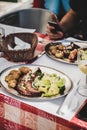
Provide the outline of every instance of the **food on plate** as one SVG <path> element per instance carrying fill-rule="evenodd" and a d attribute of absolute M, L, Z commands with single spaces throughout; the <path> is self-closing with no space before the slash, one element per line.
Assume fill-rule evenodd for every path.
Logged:
<path fill-rule="evenodd" d="M 76 59 L 75 58 L 77 55 L 77 51 L 78 53 L 77 49 L 75 49 L 71 51 L 68 57 L 69 59 L 70 60 Z"/>
<path fill-rule="evenodd" d="M 30 70 L 31 72 L 31 69 L 27 67 L 23 66 L 24 67 L 20 67 L 19 70 L 20 71 L 25 74 L 29 72 Z"/>
<path fill-rule="evenodd" d="M 58 95 L 60 95 L 64 94 L 65 89 L 65 85 L 66 81 L 65 78 L 61 77 L 58 75 L 54 73 L 48 74 L 50 73 L 42 72 L 42 71 L 39 67 L 34 69 L 35 70 L 28 68 L 30 67 L 23 67 L 25 66 L 21 67 L 16 70 L 11 70 L 8 75 L 5 76 L 5 81 L 7 82 L 8 86 L 8 87 L 13 88 L 17 91 L 22 95 L 30 97 L 50 97 Z M 17 78 L 13 78 L 15 77 L 14 75 L 16 71 L 19 76 Z M 28 71 L 22 71 L 24 70 L 30 70 Z"/>
<path fill-rule="evenodd" d="M 60 59 L 74 63 L 77 59 L 77 56 L 78 50 L 80 47 L 76 45 L 72 42 L 68 45 L 64 45 L 64 44 L 60 42 L 61 43 L 53 43 L 49 44 L 48 51 L 49 54 L 56 58 Z"/>
<path fill-rule="evenodd" d="M 10 73 L 5 77 L 5 81 L 7 81 L 7 82 L 14 79 L 18 79 L 20 76 L 21 72 L 18 70 L 14 70 L 10 71 Z"/>
<path fill-rule="evenodd" d="M 16 79 L 12 79 L 8 81 L 8 86 L 12 88 L 16 88 L 15 87 L 17 84 L 17 80 Z"/>
<path fill-rule="evenodd" d="M 83 52 L 82 59 L 87 59 L 87 49 L 82 50 Z"/>
<path fill-rule="evenodd" d="M 19 79 L 18 83 L 16 87 L 16 91 L 17 89 L 19 93 L 26 96 L 33 97 L 37 97 L 41 96 L 42 93 L 36 88 L 34 88 L 32 87 L 32 83 L 37 75 L 37 71 L 39 71 L 38 69 L 36 72 L 32 73 L 32 71 L 31 71 L 26 74 L 22 75 Z"/>
<path fill-rule="evenodd" d="M 11 70 L 7 76 L 5 77 L 5 81 L 8 82 L 8 86 L 14 88 L 15 88 L 16 84 L 17 86 L 17 81 L 21 76 L 22 75 L 27 73 L 31 70 L 27 67 L 21 67 L 17 70 Z"/>
<path fill-rule="evenodd" d="M 55 54 L 55 57 L 60 58 L 61 58 L 65 55 L 64 54 L 63 52 L 58 52 L 58 50 Z"/>
<path fill-rule="evenodd" d="M 36 77 L 33 83 L 34 88 L 38 88 L 38 90 L 42 92 L 42 96 L 45 97 L 49 97 L 54 96 L 59 94 L 63 94 L 65 89 L 65 79 L 64 78 L 60 78 L 60 76 L 58 76 L 55 74 L 53 74 L 41 73 L 41 76 L 37 77 L 39 76 Z"/>

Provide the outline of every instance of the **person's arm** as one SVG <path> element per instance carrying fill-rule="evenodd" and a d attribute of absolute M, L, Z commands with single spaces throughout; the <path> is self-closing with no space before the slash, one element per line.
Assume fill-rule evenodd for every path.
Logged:
<path fill-rule="evenodd" d="M 75 14 L 75 10 L 74 12 L 71 8 L 70 10 L 67 14 L 66 12 L 66 15 L 61 19 L 60 24 L 61 27 L 65 33 L 73 28 L 75 28 L 75 27 L 77 24 L 79 19 L 76 13 Z"/>
<path fill-rule="evenodd" d="M 74 26 L 76 26 L 79 19 L 77 14 L 71 9 L 70 9 L 68 13 L 60 20 L 62 21 L 58 21 L 55 16 L 53 19 L 52 17 L 53 21 L 57 22 L 58 25 L 59 23 L 59 25 L 63 31 L 61 32 L 62 31 L 58 31 L 56 32 L 58 33 L 54 34 L 50 31 L 55 28 L 53 26 L 49 26 L 49 23 L 47 26 L 47 30 L 46 31 L 48 35 L 50 38 L 50 39 L 54 39 L 54 40 L 63 38 L 65 33 L 67 33 L 74 28 L 76 27 Z"/>

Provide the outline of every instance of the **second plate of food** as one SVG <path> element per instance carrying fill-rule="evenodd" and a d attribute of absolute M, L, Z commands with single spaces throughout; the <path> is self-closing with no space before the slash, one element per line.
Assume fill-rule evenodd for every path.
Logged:
<path fill-rule="evenodd" d="M 55 60 L 60 61 L 66 63 L 73 64 L 77 64 L 77 53 L 79 48 L 80 50 L 80 47 L 72 42 L 65 42 L 61 43 L 63 42 L 59 42 L 57 43 L 50 43 L 46 45 L 45 50 L 46 54 L 51 58 Z"/>

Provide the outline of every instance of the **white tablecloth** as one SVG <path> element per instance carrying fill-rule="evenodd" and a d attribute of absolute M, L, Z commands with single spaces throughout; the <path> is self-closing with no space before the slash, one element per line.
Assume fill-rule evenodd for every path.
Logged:
<path fill-rule="evenodd" d="M 0 2 L 0 17 L 2 17 L 2 16 L 12 12 L 13 11 L 15 11 L 21 9 L 31 8 L 32 6 L 32 4 L 33 0 L 24 0 L 23 2 L 19 1 L 21 2 L 7 2 L 3 1 L 5 2 L 1 1 Z"/>
<path fill-rule="evenodd" d="M 59 115 L 58 111 L 60 107 L 66 98 L 66 96 L 58 99 L 47 101 L 36 101 L 21 99 L 12 95 L 8 93 L 2 88 L 0 88 L 0 93 L 3 93 L 17 99 L 33 106 L 45 111 L 58 116 L 62 116 L 62 119 L 63 118 L 70 120 L 75 113 L 79 108 L 82 103 L 85 99 L 84 97 L 81 97 L 78 93 L 74 96 L 77 98 L 72 97 L 71 97 L 68 99 L 72 101 L 72 102 L 71 106 L 72 104 L 72 106 L 69 111 L 66 111 L 65 115 Z M 70 77 L 73 83 L 73 88 L 76 87 L 78 81 L 79 81 L 81 73 L 77 66 L 78 65 L 74 65 L 60 62 L 53 60 L 50 58 L 45 54 L 44 55 L 40 57 L 40 58 L 33 62 L 33 64 L 43 65 L 46 66 L 54 68 L 61 71 L 66 74 Z M 10 62 L 5 59 L 1 57 L 0 60 L 0 72 L 6 68 L 15 64 L 20 64 L 18 63 Z M 73 106 L 74 107 L 75 104 L 76 109 L 73 108 L 75 110 L 73 111 L 72 112 L 72 108 Z M 66 100 L 66 105 L 68 105 L 68 103 Z M 77 99 L 77 102 L 74 101 Z M 69 93 L 68 97 L 70 95 Z M 72 90 L 71 93 L 73 90 L 72 88 Z M 72 100 L 70 99 L 72 98 Z M 73 94 L 72 95 L 73 97 Z"/>

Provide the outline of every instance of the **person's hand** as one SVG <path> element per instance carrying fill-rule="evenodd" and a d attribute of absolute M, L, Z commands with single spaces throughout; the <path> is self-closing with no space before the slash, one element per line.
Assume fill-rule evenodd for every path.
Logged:
<path fill-rule="evenodd" d="M 56 31 L 56 33 L 53 33 L 53 30 L 55 30 L 55 27 L 51 26 L 48 24 L 47 25 L 46 32 L 50 39 L 57 40 L 58 39 L 62 39 L 64 35 L 65 34 L 61 31 Z M 51 16 L 52 21 L 57 22 L 55 23 L 59 24 L 59 22 L 57 19 L 57 18 L 53 13 Z M 59 26 L 60 26 L 61 25 L 59 25 Z"/>
<path fill-rule="evenodd" d="M 47 25 L 46 32 L 50 39 L 54 40 L 61 39 L 63 38 L 64 34 L 63 32 L 59 31 L 55 32 L 57 33 L 52 33 L 52 30 L 55 29 L 54 27 L 49 25 L 48 23 Z"/>

